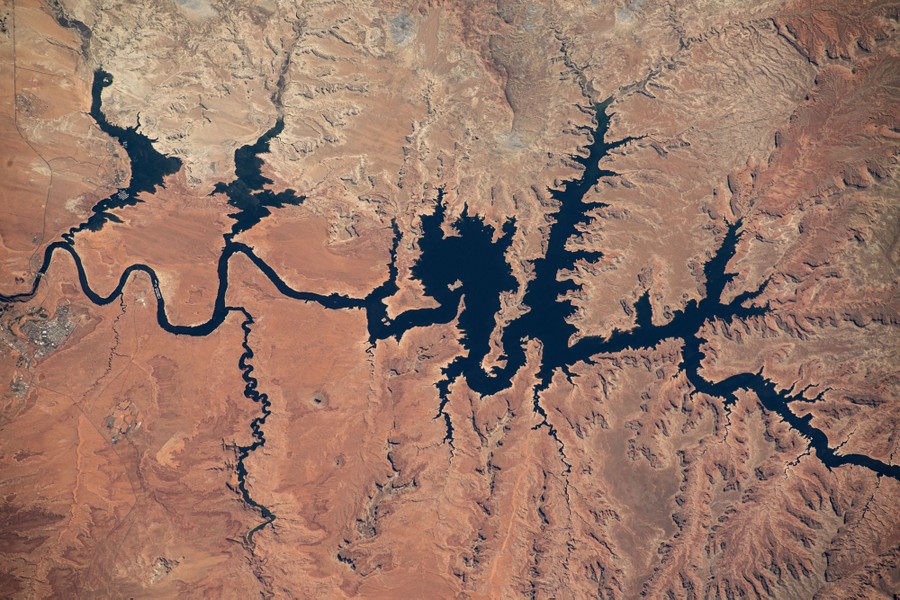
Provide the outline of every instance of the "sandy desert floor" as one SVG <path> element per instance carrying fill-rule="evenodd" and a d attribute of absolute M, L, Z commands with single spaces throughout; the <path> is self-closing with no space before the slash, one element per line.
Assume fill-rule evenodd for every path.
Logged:
<path fill-rule="evenodd" d="M 482 2 L 0 0 L 0 596 L 12 598 L 896 598 L 900 593 L 900 391 L 898 327 L 900 8 L 885 0 Z"/>

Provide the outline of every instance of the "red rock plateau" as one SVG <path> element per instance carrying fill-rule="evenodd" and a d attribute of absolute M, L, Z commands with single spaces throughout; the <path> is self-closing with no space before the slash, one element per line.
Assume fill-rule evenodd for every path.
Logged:
<path fill-rule="evenodd" d="M 900 8 L 890 1 L 786 0 L 383 2 L 0 0 L 0 598 L 899 598 L 900 588 L 900 357 L 898 154 L 900 150 Z"/>

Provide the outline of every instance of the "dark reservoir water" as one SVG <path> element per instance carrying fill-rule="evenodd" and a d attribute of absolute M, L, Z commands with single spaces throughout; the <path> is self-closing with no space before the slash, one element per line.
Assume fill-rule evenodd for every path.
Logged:
<path fill-rule="evenodd" d="M 743 292 L 730 302 L 722 302 L 722 293 L 736 275 L 726 270 L 739 240 L 741 221 L 728 226 L 721 245 L 704 266 L 706 284 L 703 299 L 691 302 L 664 325 L 653 325 L 649 296 L 645 293 L 636 304 L 636 327 L 626 332 L 616 332 L 608 338 L 587 337 L 569 345 L 577 328 L 567 321 L 574 311 L 571 301 L 561 299 L 580 288 L 576 283 L 558 278 L 560 271 L 572 269 L 578 260 L 594 261 L 602 257 L 601 253 L 568 250 L 565 243 L 593 218 L 589 212 L 607 205 L 584 200 L 601 179 L 616 173 L 601 168 L 599 163 L 610 151 L 622 146 L 634 138 L 608 142 L 605 138 L 609 125 L 608 102 L 597 106 L 596 127 L 590 132 L 591 142 L 581 155 L 572 158 L 584 169 L 579 177 L 550 192 L 559 205 L 549 235 L 546 254 L 534 262 L 534 279 L 529 283 L 523 300 L 529 311 L 505 327 L 501 340 L 507 365 L 488 373 L 481 366 L 499 303 L 498 293 L 516 288 L 507 265 L 498 263 L 510 242 L 515 223 L 509 221 L 500 240 L 493 245 L 482 227 L 456 223 L 458 235 L 451 249 L 439 234 L 444 208 L 439 199 L 434 215 L 423 219 L 422 256 L 412 274 L 422 282 L 427 294 L 439 302 L 441 307 L 399 315 L 391 324 L 369 318 L 372 339 L 401 335 L 410 328 L 452 320 L 461 297 L 467 307 L 458 317 L 468 354 L 451 362 L 437 386 L 441 401 L 437 413 L 445 419 L 447 429 L 446 440 L 453 444 L 453 426 L 445 408 L 449 384 L 464 375 L 470 388 L 486 396 L 510 388 L 513 376 L 524 364 L 524 341 L 531 338 L 542 342 L 542 363 L 538 373 L 540 383 L 534 393 L 534 407 L 552 436 L 560 442 L 540 402 L 540 392 L 548 386 L 554 373 L 560 370 L 568 374 L 569 367 L 581 361 L 590 362 L 593 356 L 630 349 L 651 349 L 666 339 L 683 339 L 684 347 L 681 367 L 697 391 L 724 398 L 727 404 L 733 403 L 737 389 L 753 390 L 768 409 L 778 414 L 807 439 L 819 458 L 830 468 L 848 464 L 865 467 L 881 475 L 900 478 L 900 468 L 862 455 L 838 455 L 829 447 L 826 435 L 810 425 L 810 417 L 797 417 L 788 406 L 799 399 L 779 390 L 759 374 L 745 373 L 714 384 L 700 376 L 703 339 L 698 335 L 702 325 L 711 320 L 729 321 L 765 314 L 769 307 L 753 304 L 768 282 L 764 282 L 759 289 Z M 475 251 L 467 256 L 457 248 L 470 246 Z M 459 287 L 451 291 L 449 283 L 462 282 Z"/>
<path fill-rule="evenodd" d="M 575 309 L 564 295 L 579 290 L 575 282 L 558 279 L 560 271 L 571 269 L 577 262 L 599 260 L 601 253 L 566 249 L 566 243 L 603 203 L 586 201 L 587 194 L 604 178 L 615 174 L 599 166 L 606 154 L 632 140 L 605 141 L 609 123 L 608 102 L 596 107 L 595 127 L 589 132 L 590 143 L 574 160 L 583 168 L 579 176 L 550 191 L 557 204 L 544 256 L 533 262 L 534 277 L 527 285 L 523 299 L 528 311 L 505 327 L 500 338 L 506 365 L 487 373 L 482 367 L 499 308 L 501 294 L 518 290 L 505 256 L 515 231 L 515 222 L 510 219 L 499 233 L 466 210 L 452 224 L 453 235 L 444 235 L 445 208 L 441 194 L 432 214 L 422 218 L 421 257 L 411 272 L 439 307 L 409 311 L 388 320 L 384 301 L 397 291 L 396 253 L 400 234 L 395 224 L 388 279 L 364 298 L 316 294 L 293 289 L 249 247 L 232 239 L 272 213 L 271 208 L 300 204 L 304 199 L 291 190 L 276 195 L 265 187 L 273 182 L 263 176 L 261 155 L 269 152 L 269 143 L 284 130 L 281 119 L 255 143 L 239 148 L 235 154 L 235 181 L 217 184 L 216 191 L 228 195 L 236 223 L 226 235 L 217 265 L 218 291 L 210 319 L 199 325 L 179 325 L 169 322 L 156 273 L 144 263 L 126 267 L 113 291 L 105 295 L 92 289 L 72 241 L 77 231 L 100 229 L 106 221 L 118 219 L 109 211 L 137 203 L 136 193 L 151 192 L 182 165 L 179 160 L 157 153 L 151 140 L 134 129 L 109 124 L 102 112 L 102 90 L 112 82 L 109 73 L 95 72 L 91 113 L 101 129 L 119 141 L 128 153 L 133 172 L 128 186 L 96 205 L 89 220 L 48 246 L 30 292 L 0 296 L 0 302 L 23 301 L 33 297 L 56 252 L 66 252 L 74 260 L 83 292 L 94 304 L 106 305 L 118 298 L 131 274 L 144 273 L 150 280 L 157 298 L 157 320 L 161 328 L 176 335 L 208 336 L 233 310 L 244 314 L 244 353 L 240 361 L 247 398 L 261 405 L 261 415 L 251 423 L 254 443 L 238 448 L 239 491 L 246 503 L 259 511 L 264 520 L 248 537 L 275 519 L 270 510 L 254 501 L 247 490 L 244 458 L 266 443 L 262 428 L 270 412 L 267 395 L 259 393 L 249 360 L 254 357 L 248 341 L 253 319 L 244 308 L 226 306 L 229 260 L 235 253 L 245 254 L 284 296 L 334 309 L 366 310 L 370 342 L 401 336 L 412 328 L 450 322 L 457 317 L 466 354 L 451 362 L 437 386 L 440 401 L 435 418 L 443 417 L 447 429 L 446 440 L 453 445 L 453 424 L 444 409 L 450 384 L 461 376 L 476 393 L 491 394 L 510 388 L 513 375 L 524 365 L 524 341 L 534 339 L 542 344 L 542 361 L 533 406 L 551 435 L 559 441 L 539 398 L 555 374 L 599 354 L 654 347 L 664 339 L 683 339 L 682 368 L 696 390 L 733 402 L 737 389 L 754 390 L 764 405 L 806 437 L 818 456 L 829 468 L 849 464 L 863 467 L 882 475 L 900 479 L 900 468 L 863 455 L 838 455 L 829 447 L 825 434 L 811 426 L 809 417 L 797 417 L 788 406 L 801 398 L 779 391 L 759 373 L 744 373 L 720 382 L 709 382 L 700 375 L 703 340 L 698 333 L 705 322 L 715 319 L 724 321 L 764 314 L 769 308 L 754 303 L 764 287 L 743 293 L 731 302 L 722 302 L 722 293 L 735 276 L 726 270 L 740 235 L 741 222 L 728 226 L 720 246 L 704 267 L 706 287 L 703 299 L 691 302 L 664 325 L 653 326 L 649 297 L 645 294 L 636 305 L 636 327 L 608 338 L 588 337 L 570 345 L 576 327 L 568 322 Z"/>
<path fill-rule="evenodd" d="M 267 131 L 253 144 L 242 146 L 235 151 L 235 180 L 229 183 L 219 182 L 214 189 L 214 193 L 225 193 L 229 199 L 228 203 L 238 211 L 228 215 L 236 221 L 230 233 L 225 236 L 228 242 L 238 234 L 250 229 L 271 214 L 271 208 L 279 208 L 289 205 L 299 205 L 305 200 L 305 196 L 298 196 L 295 191 L 290 189 L 277 193 L 267 190 L 265 186 L 272 184 L 272 180 L 262 175 L 263 160 L 259 155 L 269 153 L 270 142 L 282 132 L 284 127 L 283 119 L 279 118 L 273 127 Z"/>
<path fill-rule="evenodd" d="M 76 233 L 86 230 L 97 231 L 108 221 L 122 222 L 112 211 L 127 206 L 133 206 L 140 202 L 136 196 L 141 192 L 153 193 L 158 186 L 162 186 L 165 177 L 178 172 L 183 164 L 179 159 L 161 154 L 153 146 L 154 140 L 140 133 L 140 120 L 139 116 L 137 126 L 124 128 L 109 123 L 102 110 L 102 91 L 113 82 L 113 76 L 99 68 L 94 74 L 92 88 L 92 101 L 90 115 L 102 131 L 118 141 L 125 150 L 129 158 L 131 174 L 129 183 L 95 205 L 92 210 L 92 214 L 85 223 L 73 228 L 62 237 L 71 243 Z"/>
<path fill-rule="evenodd" d="M 251 495 L 247 487 L 247 474 L 246 459 L 257 449 L 264 446 L 266 441 L 263 427 L 268 417 L 271 413 L 271 403 L 266 394 L 258 391 L 258 380 L 252 375 L 254 368 L 250 362 L 254 358 L 254 353 L 249 344 L 249 338 L 254 319 L 243 307 L 231 307 L 227 310 L 241 313 L 244 317 L 242 324 L 244 335 L 242 346 L 244 351 L 239 360 L 239 365 L 245 385 L 244 390 L 245 397 L 260 406 L 261 415 L 252 420 L 251 427 L 253 442 L 248 445 L 243 445 L 235 447 L 238 459 L 236 468 L 238 480 L 238 492 L 245 503 L 259 512 L 264 521 L 249 531 L 246 536 L 247 543 L 252 545 L 254 535 L 268 525 L 275 521 L 276 516 L 270 509 L 255 500 Z"/>

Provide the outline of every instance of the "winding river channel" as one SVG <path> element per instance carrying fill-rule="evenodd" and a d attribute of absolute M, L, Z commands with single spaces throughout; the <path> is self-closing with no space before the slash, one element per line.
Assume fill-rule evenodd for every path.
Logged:
<path fill-rule="evenodd" d="M 253 144 L 237 149 L 234 182 L 217 184 L 214 191 L 226 194 L 235 212 L 229 215 L 236 222 L 225 238 L 217 264 L 218 290 L 210 318 L 199 325 L 178 325 L 169 321 L 156 272 L 144 263 L 126 267 L 113 291 L 104 297 L 91 288 L 73 242 L 76 234 L 119 220 L 113 210 L 138 203 L 137 193 L 152 192 L 181 167 L 180 160 L 156 152 L 152 141 L 135 127 L 123 128 L 110 124 L 102 112 L 102 91 L 112 83 L 111 75 L 99 69 L 93 78 L 91 114 L 101 129 L 119 142 L 129 155 L 132 175 L 129 184 L 96 205 L 87 221 L 72 229 L 47 247 L 30 291 L 0 297 L 0 302 L 26 301 L 34 296 L 56 253 L 68 253 L 74 261 L 82 291 L 93 304 L 106 305 L 117 299 L 133 273 L 148 275 L 157 299 L 157 321 L 162 329 L 176 335 L 205 336 L 217 329 L 232 311 L 243 315 L 244 352 L 239 361 L 247 398 L 260 405 L 260 414 L 251 424 L 253 443 L 237 447 L 238 490 L 244 502 L 258 512 L 265 521 L 246 536 L 251 544 L 253 534 L 274 521 L 276 515 L 249 495 L 245 459 L 265 442 L 263 427 L 271 409 L 267 395 L 257 390 L 249 341 L 253 318 L 245 308 L 225 305 L 230 259 L 236 254 L 244 254 L 286 297 L 318 304 L 328 309 L 356 309 L 366 311 L 370 344 L 391 337 L 400 338 L 410 329 L 458 320 L 465 354 L 453 360 L 436 386 L 440 400 L 435 418 L 444 418 L 447 442 L 453 445 L 453 424 L 445 410 L 450 384 L 462 375 L 472 390 L 488 396 L 510 387 L 513 377 L 525 363 L 525 340 L 539 340 L 543 355 L 533 396 L 534 408 L 551 436 L 563 447 L 539 399 L 557 371 L 566 371 L 578 362 L 591 362 L 592 357 L 628 349 L 652 349 L 665 339 L 683 339 L 681 367 L 696 391 L 723 398 L 730 406 L 738 389 L 753 390 L 765 406 L 804 436 L 825 466 L 855 465 L 900 480 L 900 468 L 860 454 L 837 454 L 823 432 L 811 426 L 811 416 L 797 417 L 789 405 L 804 398 L 779 390 L 759 373 L 742 373 L 718 382 L 708 381 L 700 374 L 704 339 L 698 334 L 704 324 L 715 319 L 725 322 L 764 314 L 769 308 L 754 303 L 764 288 L 741 294 L 731 302 L 722 302 L 722 292 L 735 275 L 726 271 L 740 235 L 741 222 L 729 226 L 721 246 L 705 266 L 706 290 L 703 299 L 691 302 L 664 325 L 653 325 L 649 297 L 645 294 L 636 305 L 637 326 L 606 338 L 586 337 L 569 344 L 577 328 L 566 320 L 575 312 L 571 302 L 562 298 L 580 289 L 576 282 L 558 278 L 560 271 L 572 269 L 578 261 L 598 260 L 601 253 L 568 249 L 566 243 L 603 203 L 584 199 L 602 178 L 616 174 L 599 166 L 607 153 L 634 140 L 605 141 L 609 123 L 608 102 L 596 107 L 595 126 L 587 133 L 591 141 L 574 160 L 583 168 L 579 176 L 550 191 L 557 205 L 544 256 L 532 262 L 534 274 L 523 294 L 527 311 L 504 327 L 501 336 L 504 366 L 486 372 L 481 365 L 488 353 L 502 294 L 519 290 L 505 257 L 517 225 L 511 218 L 499 233 L 466 210 L 451 224 L 457 235 L 445 236 L 442 229 L 447 216 L 441 193 L 432 214 L 422 217 L 421 256 L 411 272 L 438 307 L 409 310 L 389 320 L 385 300 L 398 291 L 395 260 L 400 233 L 395 225 L 388 279 L 364 298 L 319 294 L 293 289 L 250 246 L 234 240 L 236 235 L 253 227 L 278 207 L 301 204 L 306 199 L 290 189 L 277 194 L 265 188 L 273 182 L 262 175 L 262 155 L 269 151 L 269 143 L 284 130 L 281 118 Z"/>

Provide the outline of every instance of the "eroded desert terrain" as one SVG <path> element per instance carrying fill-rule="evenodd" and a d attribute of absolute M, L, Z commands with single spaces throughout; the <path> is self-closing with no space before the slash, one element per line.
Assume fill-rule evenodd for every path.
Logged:
<path fill-rule="evenodd" d="M 786 0 L 392 2 L 0 0 L 0 596 L 14 598 L 896 598 L 900 592 L 900 466 L 898 344 L 900 8 L 888 1 Z"/>

